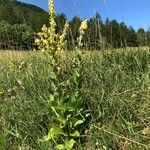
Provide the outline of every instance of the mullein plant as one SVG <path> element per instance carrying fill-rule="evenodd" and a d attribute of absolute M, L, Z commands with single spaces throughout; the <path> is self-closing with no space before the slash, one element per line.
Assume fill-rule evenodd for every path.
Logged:
<path fill-rule="evenodd" d="M 80 35 L 77 39 L 77 45 L 75 54 L 73 60 L 73 64 L 71 73 L 69 77 L 64 81 L 61 76 L 62 69 L 61 65 L 60 60 L 61 55 L 65 48 L 67 40 L 65 40 L 69 26 L 68 23 L 66 23 L 63 30 L 61 35 L 57 34 L 56 33 L 55 10 L 54 0 L 49 0 L 49 10 L 50 16 L 49 23 L 49 27 L 43 26 L 42 28 L 42 32 L 38 33 L 38 37 L 35 42 L 39 49 L 43 51 L 49 59 L 47 60 L 50 65 L 51 72 L 50 75 L 51 86 L 50 87 L 50 100 L 49 98 L 50 106 L 50 111 L 52 122 L 48 133 L 41 141 L 51 141 L 53 148 L 71 150 L 74 146 L 82 131 L 81 127 L 83 127 L 85 122 L 88 115 L 87 111 L 85 111 L 84 107 L 84 103 L 82 91 L 82 85 L 83 67 L 82 54 L 80 50 L 82 46 L 82 41 L 85 31 L 87 27 L 87 20 L 83 21 L 79 30 Z"/>
<path fill-rule="evenodd" d="M 42 32 L 40 32 L 37 34 L 38 38 L 36 40 L 35 38 L 35 43 L 41 51 L 42 51 L 47 54 L 49 53 L 51 55 L 56 55 L 61 51 L 63 51 L 66 45 L 66 40 L 65 40 L 67 33 L 68 27 L 69 29 L 69 25 L 66 21 L 65 27 L 64 25 L 64 29 L 61 35 L 57 34 L 56 31 L 55 13 L 55 9 L 54 0 L 50 0 L 48 1 L 49 3 L 49 12 L 50 16 L 49 23 L 49 27 L 46 27 L 46 25 L 43 25 L 42 30 Z"/>

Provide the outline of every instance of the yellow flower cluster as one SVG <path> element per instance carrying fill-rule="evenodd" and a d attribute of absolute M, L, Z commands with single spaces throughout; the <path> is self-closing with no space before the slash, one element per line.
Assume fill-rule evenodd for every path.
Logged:
<path fill-rule="evenodd" d="M 67 34 L 67 31 L 69 27 L 69 24 L 67 23 L 65 24 L 64 29 L 61 35 L 57 34 L 56 35 L 56 30 L 55 13 L 55 9 L 54 0 L 50 0 L 48 1 L 49 3 L 49 12 L 50 16 L 49 23 L 49 27 L 46 27 L 46 25 L 43 25 L 42 30 L 42 32 L 40 32 L 36 35 L 39 37 L 35 40 L 35 44 L 37 45 L 40 50 L 48 52 L 60 51 L 64 50 L 66 43 L 65 39 Z"/>
<path fill-rule="evenodd" d="M 86 30 L 88 26 L 87 25 L 87 20 L 84 20 L 84 22 L 83 20 L 79 29 L 79 32 L 85 31 Z"/>
<path fill-rule="evenodd" d="M 64 50 L 67 42 L 65 39 L 67 35 L 68 27 L 69 29 L 69 25 L 66 21 L 66 23 L 63 30 L 62 34 L 57 34 L 56 31 L 55 13 L 55 9 L 54 0 L 48 0 L 49 4 L 49 12 L 50 16 L 49 23 L 49 27 L 46 27 L 46 25 L 43 25 L 42 30 L 42 32 L 40 32 L 36 35 L 39 37 L 35 40 L 35 44 L 37 45 L 39 49 L 43 51 L 50 52 L 50 53 L 55 51 L 56 52 L 57 50 L 59 54 L 59 52 Z M 83 43 L 82 44 L 83 37 L 87 28 L 87 20 L 84 20 L 81 24 L 80 28 L 79 29 L 79 34 L 80 34 L 78 38 L 77 37 L 77 42 L 78 44 L 76 48 L 79 49 L 82 47 Z"/>

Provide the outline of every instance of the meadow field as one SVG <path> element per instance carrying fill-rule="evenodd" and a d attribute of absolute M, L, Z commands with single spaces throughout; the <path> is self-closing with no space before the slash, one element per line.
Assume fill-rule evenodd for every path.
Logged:
<path fill-rule="evenodd" d="M 86 131 L 82 133 L 81 137 L 74 149 L 85 150 L 150 150 L 150 49 L 136 48 L 138 49 L 118 50 L 106 50 L 102 52 L 97 51 L 89 52 L 88 51 L 83 54 L 84 65 L 83 72 L 83 87 L 85 104 L 90 112 L 90 118 L 87 122 Z M 38 141 L 46 134 L 47 134 L 49 123 L 51 119 L 49 100 L 50 93 L 49 89 L 51 82 L 50 80 L 51 70 L 49 66 L 47 58 L 40 52 L 34 52 L 0 51 L 0 150 L 50 150 L 50 143 L 48 142 L 42 143 Z M 61 59 L 63 70 L 62 78 L 69 76 L 71 68 L 72 52 L 67 52 Z"/>

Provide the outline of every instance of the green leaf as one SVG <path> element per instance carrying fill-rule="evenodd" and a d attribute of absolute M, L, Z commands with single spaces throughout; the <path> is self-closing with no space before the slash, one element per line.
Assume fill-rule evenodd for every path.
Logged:
<path fill-rule="evenodd" d="M 62 150 L 66 149 L 65 145 L 61 144 L 57 145 L 56 147 L 58 150 Z"/>
<path fill-rule="evenodd" d="M 59 110 L 65 110 L 63 111 L 68 110 L 70 109 L 70 105 L 67 103 L 61 103 L 60 105 L 55 108 Z"/>
<path fill-rule="evenodd" d="M 41 139 L 38 140 L 41 142 L 45 142 L 50 140 L 51 138 L 47 135 L 45 136 Z"/>
<path fill-rule="evenodd" d="M 74 125 L 75 128 L 76 126 L 84 123 L 84 120 L 78 120 Z"/>
<path fill-rule="evenodd" d="M 65 142 L 65 147 L 67 150 L 71 150 L 76 142 L 74 142 L 76 141 L 72 139 L 70 140 L 66 139 Z"/>
<path fill-rule="evenodd" d="M 80 135 L 80 133 L 76 130 L 74 133 L 70 134 L 72 137 L 79 137 Z"/>
<path fill-rule="evenodd" d="M 68 150 L 72 150 L 73 147 L 76 142 L 74 142 L 76 141 L 72 139 L 70 140 L 66 139 L 64 144 L 60 144 L 55 147 L 59 150 L 63 150 L 65 149 Z"/>
<path fill-rule="evenodd" d="M 56 109 L 67 111 L 65 110 L 74 111 L 75 111 L 75 109 L 73 105 L 69 103 L 63 103 L 63 101 L 58 107 L 57 105 Z"/>
<path fill-rule="evenodd" d="M 48 134 L 48 137 L 46 138 L 47 140 L 45 141 L 56 138 L 58 137 L 56 136 L 65 135 L 63 129 L 62 129 L 59 127 L 55 126 L 51 128 Z"/>

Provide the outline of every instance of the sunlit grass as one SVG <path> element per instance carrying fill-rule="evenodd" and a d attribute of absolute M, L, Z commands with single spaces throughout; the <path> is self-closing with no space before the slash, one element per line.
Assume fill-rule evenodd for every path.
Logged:
<path fill-rule="evenodd" d="M 85 96 L 87 103 L 90 108 L 92 117 L 91 120 L 91 128 L 86 130 L 86 136 L 80 144 L 84 147 L 92 150 L 95 149 L 121 149 L 121 148 L 137 150 L 145 149 L 149 149 L 150 137 L 149 133 L 150 121 L 150 75 L 150 51 L 148 50 L 136 49 L 138 50 L 132 50 L 110 51 L 100 52 L 96 51 L 92 52 L 85 52 L 83 56 L 85 61 L 84 76 L 84 86 Z M 38 143 L 38 139 L 47 133 L 47 119 L 49 115 L 49 103 L 48 105 L 50 81 L 49 82 L 50 69 L 47 68 L 47 64 L 41 52 L 33 52 L 1 51 L 0 54 L 0 132 L 0 147 L 4 147 L 4 149 L 16 149 L 20 147 L 26 149 L 30 148 L 43 149 L 43 147 L 48 150 L 49 144 L 40 145 Z M 63 76 L 67 76 L 69 72 L 69 68 L 71 57 L 74 52 L 68 52 L 62 57 L 64 68 L 64 72 Z M 145 133 L 142 131 L 148 131 Z"/>

